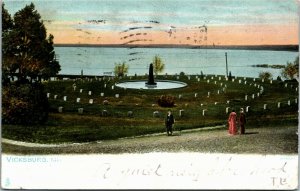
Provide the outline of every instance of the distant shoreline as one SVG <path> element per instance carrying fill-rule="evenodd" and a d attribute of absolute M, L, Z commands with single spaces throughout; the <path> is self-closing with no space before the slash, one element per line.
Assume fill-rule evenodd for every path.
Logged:
<path fill-rule="evenodd" d="M 250 45 L 226 46 L 203 46 L 183 45 L 170 45 L 166 44 L 146 45 L 133 45 L 135 44 L 130 45 L 126 44 L 127 45 L 117 44 L 54 44 L 54 47 L 101 47 L 122 48 L 179 48 L 200 49 L 230 49 L 251 50 L 263 50 L 284 51 L 299 51 L 299 45 Z"/>

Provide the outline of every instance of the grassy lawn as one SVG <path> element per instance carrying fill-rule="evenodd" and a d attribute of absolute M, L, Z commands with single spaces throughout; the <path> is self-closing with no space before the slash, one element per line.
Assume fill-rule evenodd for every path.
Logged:
<path fill-rule="evenodd" d="M 234 108 L 238 111 L 242 107 L 250 106 L 247 116 L 247 124 L 253 127 L 279 125 L 283 125 L 292 123 L 297 125 L 298 119 L 298 104 L 294 102 L 298 96 L 298 92 L 294 90 L 299 84 L 292 82 L 285 82 L 273 81 L 272 84 L 268 81 L 263 82 L 258 79 L 247 78 L 247 84 L 244 84 L 244 78 L 236 78 L 234 82 L 225 80 L 224 76 L 216 76 L 209 75 L 198 79 L 194 76 L 180 76 L 179 80 L 188 84 L 186 88 L 167 90 L 139 90 L 121 89 L 113 85 L 118 81 L 130 80 L 129 77 L 121 79 L 81 80 L 76 80 L 76 91 L 73 90 L 73 80 L 45 82 L 46 91 L 50 93 L 49 101 L 50 105 L 50 112 L 48 121 L 45 125 L 33 126 L 2 125 L 2 136 L 5 138 L 22 141 L 40 143 L 47 143 L 86 142 L 117 139 L 118 138 L 135 136 L 154 133 L 164 132 L 164 118 L 168 110 L 171 109 L 175 117 L 177 129 L 190 129 L 220 125 L 225 125 L 227 120 L 226 107 Z M 157 105 L 157 99 L 162 95 L 171 95 L 176 97 L 175 106 L 171 108 L 164 108 Z M 178 80 L 173 76 L 158 76 L 157 79 Z M 257 85 L 263 86 L 264 92 L 257 97 L 260 90 Z M 159 117 L 153 117 L 153 111 L 160 111 Z M 83 108 L 83 114 L 78 114 L 78 108 Z M 179 117 L 179 110 L 184 110 L 184 115 Z M 145 77 L 133 77 L 130 79 L 145 79 Z M 58 112 L 58 107 L 63 107 L 62 113 Z M 128 116 L 128 111 L 132 111 L 134 116 Z M 278 102 L 281 102 L 281 108 L 276 107 Z M 93 104 L 89 104 L 89 99 L 93 99 Z M 103 100 L 108 100 L 108 104 L 103 104 Z M 103 115 L 103 110 L 107 110 L 107 115 Z M 67 101 L 62 100 L 64 96 L 67 96 Z M 120 94 L 119 98 L 115 98 L 115 94 Z M 80 102 L 76 103 L 76 98 L 80 98 Z M 248 95 L 248 100 L 245 100 L 245 95 Z M 262 108 L 267 103 L 267 109 Z M 256 95 L 252 100 L 252 94 Z M 203 110 L 206 110 L 203 117 Z M 91 91 L 91 96 L 87 93 Z M 54 100 L 54 95 L 58 96 Z M 290 99 L 290 105 L 287 104 Z M 104 92 L 104 96 L 100 95 Z M 178 95 L 182 95 L 181 99 Z"/>

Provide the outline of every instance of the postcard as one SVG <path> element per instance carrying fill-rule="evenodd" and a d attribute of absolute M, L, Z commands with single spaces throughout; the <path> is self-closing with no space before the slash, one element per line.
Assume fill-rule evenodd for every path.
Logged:
<path fill-rule="evenodd" d="M 2 5 L 2 65 L 1 160 L 1 189 L 135 189 L 290 190 L 297 190 L 299 179 L 298 172 L 299 68 L 299 1 L 293 0 L 280 1 L 276 0 L 163 0 L 3 0 Z"/>

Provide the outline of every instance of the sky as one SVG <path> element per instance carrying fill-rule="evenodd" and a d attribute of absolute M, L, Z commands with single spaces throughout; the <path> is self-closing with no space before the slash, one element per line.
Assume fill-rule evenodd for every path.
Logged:
<path fill-rule="evenodd" d="M 54 43 L 59 44 L 167 44 L 190 45 L 270 45 L 299 44 L 298 29 L 299 20 L 297 0 L 48 0 L 47 0 L 4 0 L 5 7 L 12 16 L 27 4 L 33 2 L 37 10 L 40 14 L 49 34 L 54 34 Z"/>

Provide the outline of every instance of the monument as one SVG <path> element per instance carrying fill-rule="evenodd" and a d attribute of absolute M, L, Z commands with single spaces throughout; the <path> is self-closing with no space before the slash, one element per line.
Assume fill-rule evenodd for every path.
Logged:
<path fill-rule="evenodd" d="M 149 67 L 149 69 L 148 82 L 145 83 L 147 87 L 148 86 L 149 88 L 149 86 L 152 87 L 156 87 L 157 83 L 154 81 L 153 68 L 153 64 L 151 63 Z"/>

